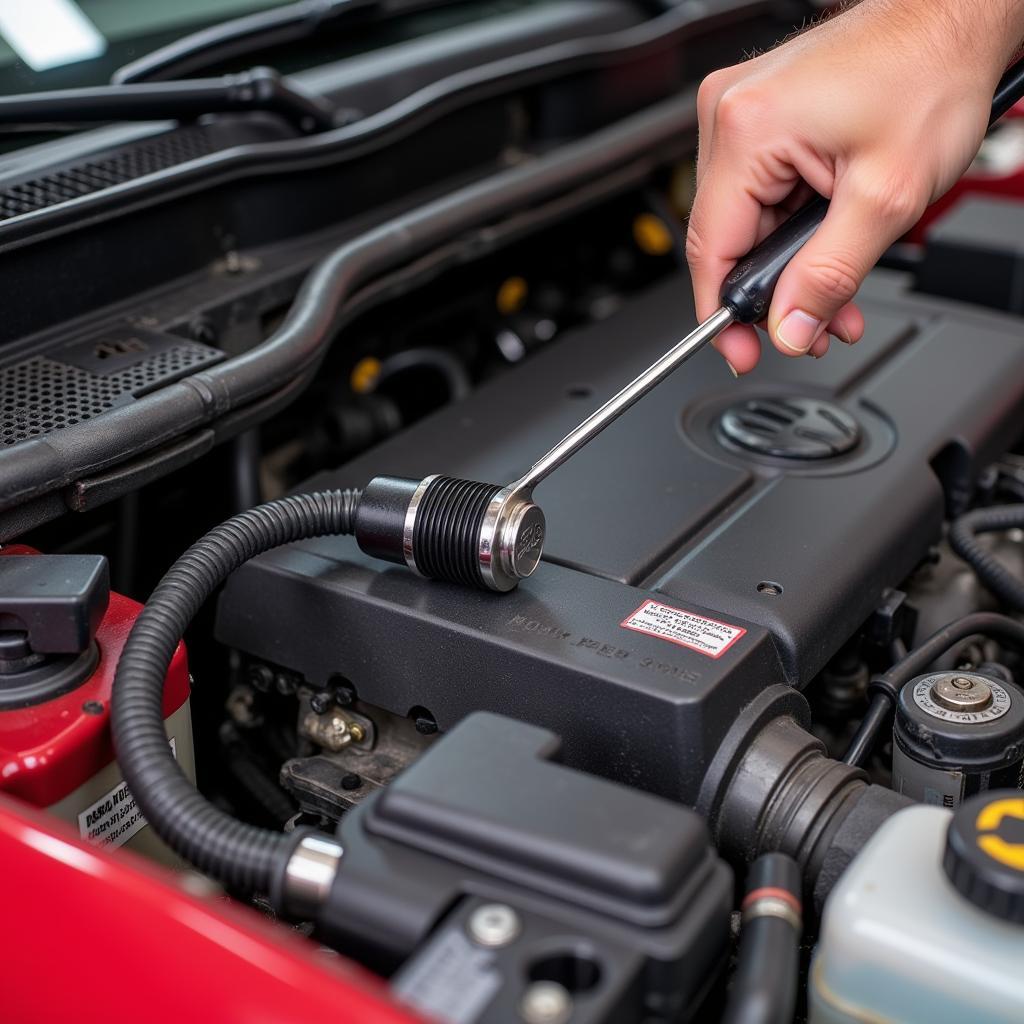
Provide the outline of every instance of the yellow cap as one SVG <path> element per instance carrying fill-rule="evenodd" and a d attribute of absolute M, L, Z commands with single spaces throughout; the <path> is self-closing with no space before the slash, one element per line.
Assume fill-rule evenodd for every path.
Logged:
<path fill-rule="evenodd" d="M 638 215 L 633 222 L 633 236 L 637 245 L 644 253 L 654 256 L 663 256 L 671 252 L 674 244 L 672 233 L 662 219 L 652 213 L 646 212 Z"/>
<path fill-rule="evenodd" d="M 502 283 L 497 292 L 496 301 L 497 310 L 501 315 L 506 316 L 519 311 L 523 306 L 528 295 L 529 287 L 525 279 L 520 276 L 511 276 Z"/>
<path fill-rule="evenodd" d="M 378 381 L 381 369 L 381 362 L 372 356 L 368 356 L 359 361 L 352 370 L 350 377 L 350 384 L 352 391 L 358 394 L 368 394 L 374 390 Z"/>

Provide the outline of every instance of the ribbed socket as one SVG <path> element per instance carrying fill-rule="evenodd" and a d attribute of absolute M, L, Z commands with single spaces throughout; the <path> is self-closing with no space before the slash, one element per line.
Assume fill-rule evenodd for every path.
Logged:
<path fill-rule="evenodd" d="M 501 490 L 500 486 L 446 477 L 438 477 L 429 484 L 422 497 L 417 510 L 413 538 L 413 550 L 417 569 L 426 576 L 486 589 L 479 561 L 479 539 L 486 511 L 494 496 Z"/>

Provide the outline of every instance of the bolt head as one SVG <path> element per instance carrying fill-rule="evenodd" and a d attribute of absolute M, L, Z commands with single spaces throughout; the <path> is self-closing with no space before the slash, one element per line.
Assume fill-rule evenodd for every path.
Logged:
<path fill-rule="evenodd" d="M 531 984 L 526 990 L 520 1004 L 520 1015 L 527 1024 L 564 1024 L 571 1016 L 573 1007 L 571 995 L 565 987 L 555 982 L 539 981 Z"/>
<path fill-rule="evenodd" d="M 521 926 L 519 915 L 508 905 L 492 903 L 482 905 L 474 910 L 467 921 L 467 929 L 470 936 L 478 945 L 488 948 L 498 948 L 508 945 L 518 936 Z"/>
<path fill-rule="evenodd" d="M 332 697 L 329 693 L 319 692 L 313 695 L 310 699 L 310 706 L 313 711 L 318 714 L 323 714 L 329 709 L 332 703 Z"/>
<path fill-rule="evenodd" d="M 434 719 L 421 715 L 415 718 L 414 722 L 414 726 L 417 732 L 423 735 L 432 735 L 438 733 L 438 725 Z"/>

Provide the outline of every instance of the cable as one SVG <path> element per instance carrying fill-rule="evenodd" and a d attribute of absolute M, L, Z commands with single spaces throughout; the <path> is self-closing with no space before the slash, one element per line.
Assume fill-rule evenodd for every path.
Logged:
<path fill-rule="evenodd" d="M 874 678 L 869 685 L 869 690 L 874 691 L 870 705 L 843 758 L 845 764 L 863 766 L 869 758 L 881 729 L 892 710 L 903 686 L 926 669 L 937 659 L 960 641 L 979 634 L 993 636 L 1019 649 L 1024 649 L 1024 625 L 1008 616 L 993 612 L 977 612 L 956 620 L 939 630 L 882 674 Z"/>
<path fill-rule="evenodd" d="M 286 497 L 234 516 L 204 536 L 177 560 L 155 589 L 129 635 L 117 667 L 112 696 L 113 739 L 119 763 L 131 791 L 155 832 L 173 849 L 203 871 L 230 886 L 250 892 L 270 890 L 294 847 L 290 836 L 241 823 L 210 804 L 184 776 L 168 745 L 162 714 L 162 696 L 167 669 L 189 623 L 205 601 L 236 568 L 258 554 L 289 542 L 323 535 L 351 533 L 360 495 L 359 491 L 332 491 Z"/>
<path fill-rule="evenodd" d="M 1024 583 L 1001 564 L 997 558 L 978 541 L 977 535 L 989 532 L 1003 531 L 1024 526 L 1024 504 L 977 509 L 960 516 L 951 526 L 948 539 L 953 551 L 969 564 L 984 585 L 1003 602 L 1018 611 L 1024 611 Z"/>
<path fill-rule="evenodd" d="M 799 964 L 799 945 L 802 933 L 801 874 L 797 862 L 784 853 L 767 853 L 753 862 L 748 873 L 747 892 L 742 905 L 743 925 L 737 968 L 733 979 L 723 1024 L 789 1024 L 793 1019 L 797 995 Z"/>

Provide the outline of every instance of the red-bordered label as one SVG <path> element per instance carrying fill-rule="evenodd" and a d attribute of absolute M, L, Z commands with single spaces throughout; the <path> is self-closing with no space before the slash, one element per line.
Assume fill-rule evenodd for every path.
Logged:
<path fill-rule="evenodd" d="M 746 629 L 649 599 L 620 623 L 621 627 L 659 638 L 696 651 L 714 659 L 720 658 L 746 633 Z"/>

